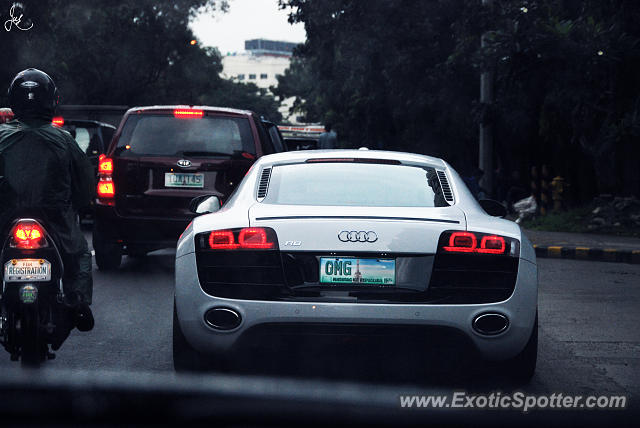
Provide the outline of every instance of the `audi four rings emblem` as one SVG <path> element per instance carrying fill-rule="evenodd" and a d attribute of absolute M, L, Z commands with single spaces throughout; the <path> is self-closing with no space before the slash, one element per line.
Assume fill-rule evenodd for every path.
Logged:
<path fill-rule="evenodd" d="M 378 237 L 376 233 L 372 231 L 343 231 L 338 234 L 339 240 L 343 242 L 369 242 L 371 243 L 377 241 Z"/>

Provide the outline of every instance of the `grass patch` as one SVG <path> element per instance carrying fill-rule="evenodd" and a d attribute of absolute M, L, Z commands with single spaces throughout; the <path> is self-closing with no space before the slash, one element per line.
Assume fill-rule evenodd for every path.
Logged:
<path fill-rule="evenodd" d="M 580 233 L 593 232 L 587 228 L 588 224 L 588 219 L 592 209 L 589 205 L 560 212 L 552 212 L 544 216 L 538 216 L 532 219 L 524 220 L 521 225 L 527 229 L 545 231 L 569 232 Z"/>
<path fill-rule="evenodd" d="M 640 229 L 633 227 L 623 225 L 617 226 L 609 226 L 590 229 L 588 226 L 594 206 L 588 205 L 559 212 L 552 212 L 545 216 L 538 216 L 532 219 L 524 220 L 520 225 L 526 229 L 542 231 L 565 232 L 606 234 L 633 237 L 640 237 Z"/>

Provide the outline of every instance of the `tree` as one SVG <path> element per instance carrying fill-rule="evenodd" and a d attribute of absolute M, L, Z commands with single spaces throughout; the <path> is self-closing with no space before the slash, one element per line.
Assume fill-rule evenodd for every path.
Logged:
<path fill-rule="evenodd" d="M 405 0 L 280 0 L 281 6 L 290 9 L 290 21 L 305 23 L 307 43 L 296 51 L 292 68 L 280 80 L 279 96 L 299 96 L 295 108 L 304 110 L 309 118 L 332 121 L 346 145 L 390 148 L 442 156 L 464 172 L 475 167 L 478 159 L 477 124 L 490 118 L 495 122 L 495 163 L 506 173 L 516 170 L 526 174 L 531 166 L 549 165 L 555 173 L 568 178 L 577 197 L 584 200 L 597 192 L 640 193 L 640 172 L 636 165 L 640 130 L 640 78 L 640 3 L 629 0 L 525 0 L 496 1 L 490 10 L 481 7 L 480 1 L 435 0 L 418 2 Z M 480 69 L 489 63 L 495 70 L 495 103 L 490 110 L 478 103 Z M 480 49 L 480 35 L 491 30 L 488 47 Z"/>
<path fill-rule="evenodd" d="M 198 12 L 223 12 L 227 6 L 226 0 L 175 0 L 171 2 L 159 2 L 152 0 L 123 0 L 116 2 L 105 0 L 89 2 L 78 0 L 35 0 L 30 2 L 24 1 L 26 8 L 24 14 L 34 21 L 33 29 L 26 32 L 12 31 L 6 47 L 12 53 L 13 61 L 0 65 L 0 76 L 6 83 L 18 71 L 27 67 L 35 67 L 47 71 L 56 80 L 65 104 L 122 104 L 126 105 L 163 104 L 205 104 L 224 98 L 230 105 L 249 109 L 260 108 L 259 113 L 277 117 L 278 113 L 274 102 L 265 101 L 261 98 L 274 98 L 243 85 L 234 86 L 223 83 L 220 77 L 221 59 L 217 50 L 190 44 L 195 38 L 188 26 L 190 19 Z M 236 102 L 220 91 L 242 94 L 242 103 Z"/>

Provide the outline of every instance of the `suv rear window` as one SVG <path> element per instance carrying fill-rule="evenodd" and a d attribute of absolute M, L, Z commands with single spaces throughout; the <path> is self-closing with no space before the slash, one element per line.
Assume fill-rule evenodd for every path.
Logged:
<path fill-rule="evenodd" d="M 225 116 L 207 116 L 195 119 L 185 119 L 177 118 L 172 115 L 162 115 L 140 114 L 128 118 L 118 142 L 118 147 L 129 146 L 129 150 L 124 151 L 121 155 L 170 156 L 188 155 L 199 156 L 232 155 L 243 152 L 256 153 L 255 144 L 249 121 L 245 118 L 241 118 Z"/>

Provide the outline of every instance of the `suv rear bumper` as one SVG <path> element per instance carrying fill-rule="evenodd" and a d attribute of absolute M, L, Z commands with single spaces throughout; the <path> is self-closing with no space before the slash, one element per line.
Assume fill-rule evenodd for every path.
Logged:
<path fill-rule="evenodd" d="M 140 217 L 125 217 L 118 214 L 116 209 L 112 206 L 96 205 L 94 227 L 98 228 L 108 240 L 130 246 L 143 246 L 149 249 L 157 249 L 175 246 L 180 235 L 190 222 L 192 218 L 176 218 Z"/>

